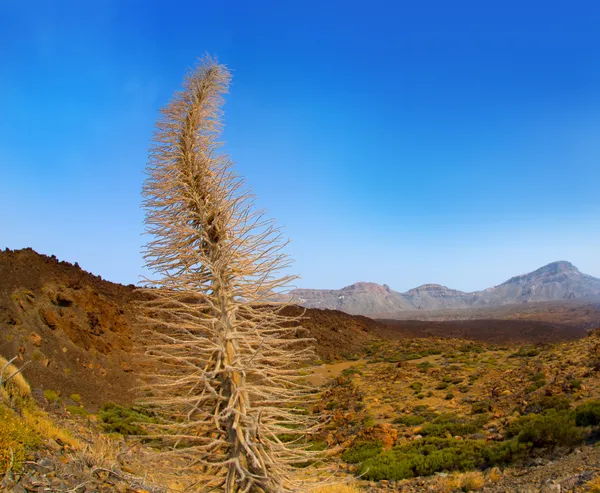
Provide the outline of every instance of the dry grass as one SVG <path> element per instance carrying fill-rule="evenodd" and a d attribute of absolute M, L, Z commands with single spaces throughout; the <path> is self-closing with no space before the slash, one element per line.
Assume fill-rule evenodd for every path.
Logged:
<path fill-rule="evenodd" d="M 600 493 L 600 476 L 596 476 L 585 485 L 585 489 L 584 491 L 588 493 Z"/>
<path fill-rule="evenodd" d="M 339 483 L 341 484 L 336 484 L 325 486 L 319 487 L 313 490 L 312 489 L 312 493 L 360 493 L 361 491 L 358 487 L 350 484 Z"/>
<path fill-rule="evenodd" d="M 461 475 L 460 484 L 462 491 L 468 492 L 469 491 L 477 491 L 484 487 L 485 481 L 484 477 L 482 473 L 477 471 L 469 472 Z"/>
<path fill-rule="evenodd" d="M 0 388 L 0 474 L 12 469 L 18 470 L 32 449 L 46 439 L 53 439 L 75 448 L 79 448 L 81 444 L 67 432 L 56 425 L 45 412 L 39 410 L 32 399 L 30 386 L 14 365 L 8 365 L 5 372 L 5 376 L 15 375 Z M 0 372 L 8 361 L 0 356 Z"/>
<path fill-rule="evenodd" d="M 490 469 L 488 473 L 488 479 L 489 481 L 494 483 L 498 482 L 501 478 L 502 474 L 499 468 L 495 467 L 491 469 Z"/>
<path fill-rule="evenodd" d="M 23 422 L 26 427 L 31 429 L 42 438 L 47 439 L 54 439 L 75 449 L 81 449 L 82 444 L 67 431 L 57 426 L 46 413 L 38 409 L 23 409 Z"/>
<path fill-rule="evenodd" d="M 117 464 L 118 452 L 117 448 L 111 439 L 104 435 L 94 435 L 92 443 L 87 444 L 80 449 L 78 456 L 80 460 L 90 467 L 101 467 L 107 469 L 111 469 Z"/>
<path fill-rule="evenodd" d="M 480 472 L 475 471 L 473 472 L 451 474 L 438 480 L 437 486 L 441 491 L 446 492 L 462 491 L 464 492 L 477 491 L 483 488 L 485 481 L 484 475 Z"/>
<path fill-rule="evenodd" d="M 29 451 L 41 441 L 39 434 L 29 426 L 25 426 L 21 417 L 17 415 L 14 411 L 5 406 L 0 403 L 0 475 L 12 469 L 19 470 Z"/>
<path fill-rule="evenodd" d="M 31 393 L 31 389 L 28 383 L 15 365 L 11 364 L 5 368 L 4 375 L 0 375 L 0 378 L 9 379 L 0 390 L 2 399 L 6 401 L 20 399 L 24 399 L 30 397 Z M 0 374 L 7 363 L 6 359 L 0 356 Z"/>

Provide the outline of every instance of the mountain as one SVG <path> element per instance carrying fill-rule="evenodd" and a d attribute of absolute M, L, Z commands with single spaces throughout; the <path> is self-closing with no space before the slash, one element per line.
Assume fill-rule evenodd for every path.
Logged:
<path fill-rule="evenodd" d="M 565 261 L 557 261 L 542 267 L 530 273 L 514 277 L 497 286 L 480 291 L 467 293 L 436 284 L 426 284 L 412 289 L 404 293 L 394 291 L 387 285 L 361 282 L 336 290 L 298 289 L 291 291 L 289 296 L 305 307 L 341 310 L 351 314 L 370 315 L 419 310 L 463 309 L 473 307 L 489 307 L 536 302 L 566 300 L 600 296 L 600 279 L 582 273 L 572 263 Z"/>

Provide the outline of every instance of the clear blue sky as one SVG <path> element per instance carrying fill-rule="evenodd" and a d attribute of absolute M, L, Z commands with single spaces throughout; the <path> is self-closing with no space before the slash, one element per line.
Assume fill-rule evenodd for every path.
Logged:
<path fill-rule="evenodd" d="M 136 282 L 143 268 L 140 253 L 143 214 L 139 206 L 147 150 L 157 112 L 180 86 L 184 73 L 203 53 L 215 54 L 235 72 L 225 111 L 227 149 L 265 207 L 293 239 L 289 249 L 302 287 L 337 288 L 358 281 L 384 282 L 401 291 L 430 281 L 469 291 L 484 288 L 557 259 L 570 260 L 583 271 L 600 277 L 600 3 L 596 1 L 338 1 L 250 1 L 206 2 L 3 0 L 0 15 L 0 247 L 26 247 L 70 261 L 113 281 Z"/>

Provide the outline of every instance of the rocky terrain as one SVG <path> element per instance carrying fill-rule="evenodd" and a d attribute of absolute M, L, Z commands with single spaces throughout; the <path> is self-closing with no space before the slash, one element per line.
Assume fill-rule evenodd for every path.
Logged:
<path fill-rule="evenodd" d="M 30 249 L 0 251 L 0 355 L 10 358 L 17 355 L 20 362 L 30 362 L 24 372 L 36 392 L 51 390 L 66 396 L 76 393 L 81 395 L 89 410 L 97 409 L 102 403 L 110 401 L 127 404 L 135 400 L 136 375 L 141 369 L 134 319 L 134 303 L 138 296 L 133 285 L 125 286 L 104 280 L 83 270 L 79 266 L 37 253 Z M 288 307 L 286 315 L 303 315 L 302 323 L 315 339 L 318 356 L 325 361 L 340 359 L 359 353 L 370 342 L 392 332 L 401 334 L 374 320 L 331 310 L 304 310 L 297 307 Z"/>
<path fill-rule="evenodd" d="M 324 396 L 307 410 L 322 415 L 325 427 L 309 439 L 317 450 L 326 450 L 326 467 L 343 485 L 318 488 L 310 493 L 456 492 L 470 491 L 538 493 L 600 491 L 600 331 L 600 306 L 596 303 L 568 300 L 486 308 L 459 309 L 452 313 L 468 320 L 444 320 L 439 312 L 428 312 L 431 320 L 376 320 L 339 311 L 286 307 L 287 315 L 303 315 L 303 324 L 314 338 L 321 364 L 306 380 L 312 385 L 324 385 Z M 0 490 L 18 493 L 49 491 L 133 493 L 179 491 L 192 479 L 159 473 L 163 464 L 154 444 L 143 439 L 143 423 L 154 420 L 152 411 L 135 406 L 137 375 L 142 369 L 134 320 L 134 303 L 139 296 L 134 287 L 111 283 L 70 264 L 27 250 L 0 252 L 0 355 L 8 358 L 17 355 L 16 366 L 26 365 L 23 376 L 0 388 L 0 469 Z M 543 275 L 555 278 L 564 266 L 555 266 Z M 533 283 L 530 277 L 508 283 Z M 359 285 L 364 294 L 371 288 Z"/>
<path fill-rule="evenodd" d="M 600 280 L 581 272 L 569 262 L 559 261 L 547 265 L 527 274 L 514 277 L 497 286 L 480 291 L 467 293 L 436 284 L 426 284 L 402 293 L 392 290 L 389 286 L 362 282 L 336 290 L 295 289 L 289 295 L 300 305 L 313 308 L 335 309 L 354 314 L 383 317 L 384 314 L 396 314 L 406 311 L 420 311 L 493 307 L 515 304 L 593 298 L 600 299 Z"/>

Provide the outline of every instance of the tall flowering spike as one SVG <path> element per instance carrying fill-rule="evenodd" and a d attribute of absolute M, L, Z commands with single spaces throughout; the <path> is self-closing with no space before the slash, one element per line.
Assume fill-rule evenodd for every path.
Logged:
<path fill-rule="evenodd" d="M 300 335 L 297 318 L 281 315 L 282 305 L 268 302 L 294 278 L 276 273 L 288 264 L 281 235 L 274 223 L 253 207 L 252 199 L 242 179 L 233 172 L 231 159 L 221 150 L 220 136 L 223 99 L 230 83 L 230 72 L 208 56 L 186 78 L 181 92 L 177 92 L 157 123 L 143 191 L 147 231 L 151 237 L 144 250 L 146 265 L 153 274 L 145 283 L 146 298 L 141 307 L 140 321 L 146 333 L 146 353 L 151 359 L 153 371 L 147 376 L 151 397 L 146 400 L 164 419 L 149 430 L 167 445 L 175 466 L 198 475 L 193 491 L 255 492 L 274 493 L 303 490 L 294 482 L 293 464 L 315 458 L 304 445 L 316 422 L 302 407 L 314 397 L 312 388 L 304 384 L 300 371 L 314 356 L 310 339 Z M 290 434 L 298 436 L 289 442 Z"/>

